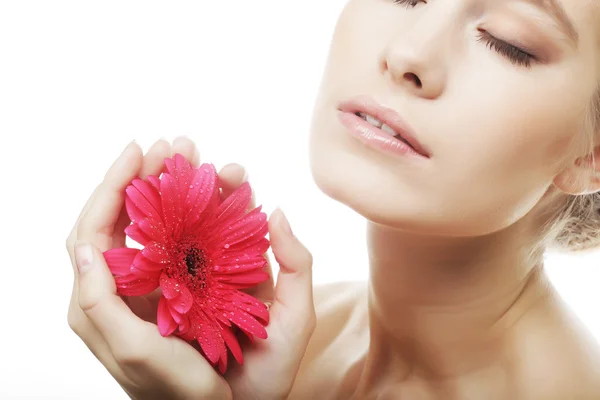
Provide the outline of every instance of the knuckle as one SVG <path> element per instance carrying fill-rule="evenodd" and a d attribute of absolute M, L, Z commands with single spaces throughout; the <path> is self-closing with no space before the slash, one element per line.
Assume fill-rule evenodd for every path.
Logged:
<path fill-rule="evenodd" d="M 71 307 L 70 306 L 67 316 L 67 321 L 69 326 L 71 330 L 79 336 L 81 336 L 82 331 L 84 323 L 84 315 L 80 312 L 78 312 Z"/>
<path fill-rule="evenodd" d="M 151 357 L 151 353 L 144 344 L 137 343 L 128 340 L 124 340 L 117 346 L 113 350 L 113 352 L 115 359 L 120 366 L 125 369 L 136 369 L 147 364 Z"/>
<path fill-rule="evenodd" d="M 96 307 L 98 301 L 94 299 L 90 299 L 86 296 L 84 296 L 81 292 L 77 300 L 79 307 L 82 311 L 82 312 L 86 314 L 92 310 Z"/>

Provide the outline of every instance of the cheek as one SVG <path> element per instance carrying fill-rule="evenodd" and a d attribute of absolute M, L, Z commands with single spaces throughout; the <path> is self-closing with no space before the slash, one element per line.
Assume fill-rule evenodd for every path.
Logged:
<path fill-rule="evenodd" d="M 344 133 L 335 116 L 336 101 L 358 93 L 368 92 L 376 94 L 389 90 L 388 83 L 377 70 L 378 48 L 364 44 L 366 39 L 376 43 L 373 37 L 358 37 L 358 33 L 381 36 L 371 28 L 358 29 L 356 24 L 373 17 L 355 16 L 356 10 L 371 12 L 368 8 L 358 6 L 367 0 L 354 0 L 349 3 L 338 21 L 312 121 L 310 143 L 311 170 L 316 183 L 323 192 L 353 209 L 368 219 L 383 224 L 425 233 L 463 236 L 487 234 L 505 228 L 529 212 L 546 192 L 554 177 L 564 165 L 580 124 L 585 90 L 565 81 L 566 70 L 538 73 L 533 77 L 501 60 L 482 46 L 453 67 L 444 96 L 431 102 L 412 101 L 409 94 L 399 91 L 399 101 L 407 105 L 403 112 L 435 155 L 425 168 L 411 168 L 407 162 L 384 157 L 363 147 Z"/>
<path fill-rule="evenodd" d="M 518 85 L 507 90 L 490 85 L 482 87 L 489 95 L 479 101 L 464 92 L 459 98 L 463 100 L 439 106 L 454 118 L 442 118 L 443 122 L 438 119 L 430 125 L 438 153 L 436 169 L 439 185 L 437 190 L 443 200 L 436 204 L 458 225 L 462 223 L 455 218 L 462 214 L 464 231 L 482 233 L 499 230 L 515 222 L 531 210 L 547 190 L 556 174 L 567 165 L 570 150 L 576 138 L 579 125 L 579 112 L 556 97 L 542 93 L 518 89 Z"/>

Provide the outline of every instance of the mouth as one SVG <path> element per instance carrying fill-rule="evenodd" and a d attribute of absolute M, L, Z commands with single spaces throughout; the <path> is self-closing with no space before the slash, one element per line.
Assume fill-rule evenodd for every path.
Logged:
<path fill-rule="evenodd" d="M 430 159 L 430 153 L 416 138 L 415 132 L 410 127 L 397 112 L 392 109 L 383 106 L 366 96 L 361 96 L 354 99 L 344 102 L 339 106 L 338 110 L 347 113 L 351 113 L 367 122 L 375 128 L 410 147 L 417 154 Z"/>

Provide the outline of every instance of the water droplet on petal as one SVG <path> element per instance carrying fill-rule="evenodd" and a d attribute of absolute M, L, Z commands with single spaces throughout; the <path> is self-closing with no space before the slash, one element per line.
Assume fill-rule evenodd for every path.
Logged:
<path fill-rule="evenodd" d="M 225 244 L 224 247 L 225 249 L 229 249 L 230 247 L 230 245 L 229 244 Z"/>

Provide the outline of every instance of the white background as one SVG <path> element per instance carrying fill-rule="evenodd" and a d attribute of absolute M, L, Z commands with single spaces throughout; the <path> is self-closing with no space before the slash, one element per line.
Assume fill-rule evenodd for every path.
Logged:
<path fill-rule="evenodd" d="M 63 244 L 83 204 L 115 157 L 130 140 L 135 139 L 146 149 L 160 137 L 171 139 L 184 134 L 196 141 L 205 160 L 219 167 L 233 161 L 247 166 L 260 203 L 269 214 L 278 204 L 287 214 L 294 230 L 315 255 L 314 283 L 367 278 L 363 221 L 344 207 L 324 197 L 313 184 L 308 170 L 307 137 L 309 121 L 334 24 L 345 0 L 156 2 L 150 1 L 0 1 L 0 94 L 1 180 L 0 351 L 0 398 L 125 399 L 119 387 L 67 325 L 67 310 L 72 284 L 72 269 Z M 600 339 L 600 317 L 596 309 L 600 301 L 600 257 L 597 253 L 579 257 L 551 255 L 547 263 L 553 282 L 584 322 Z"/>

